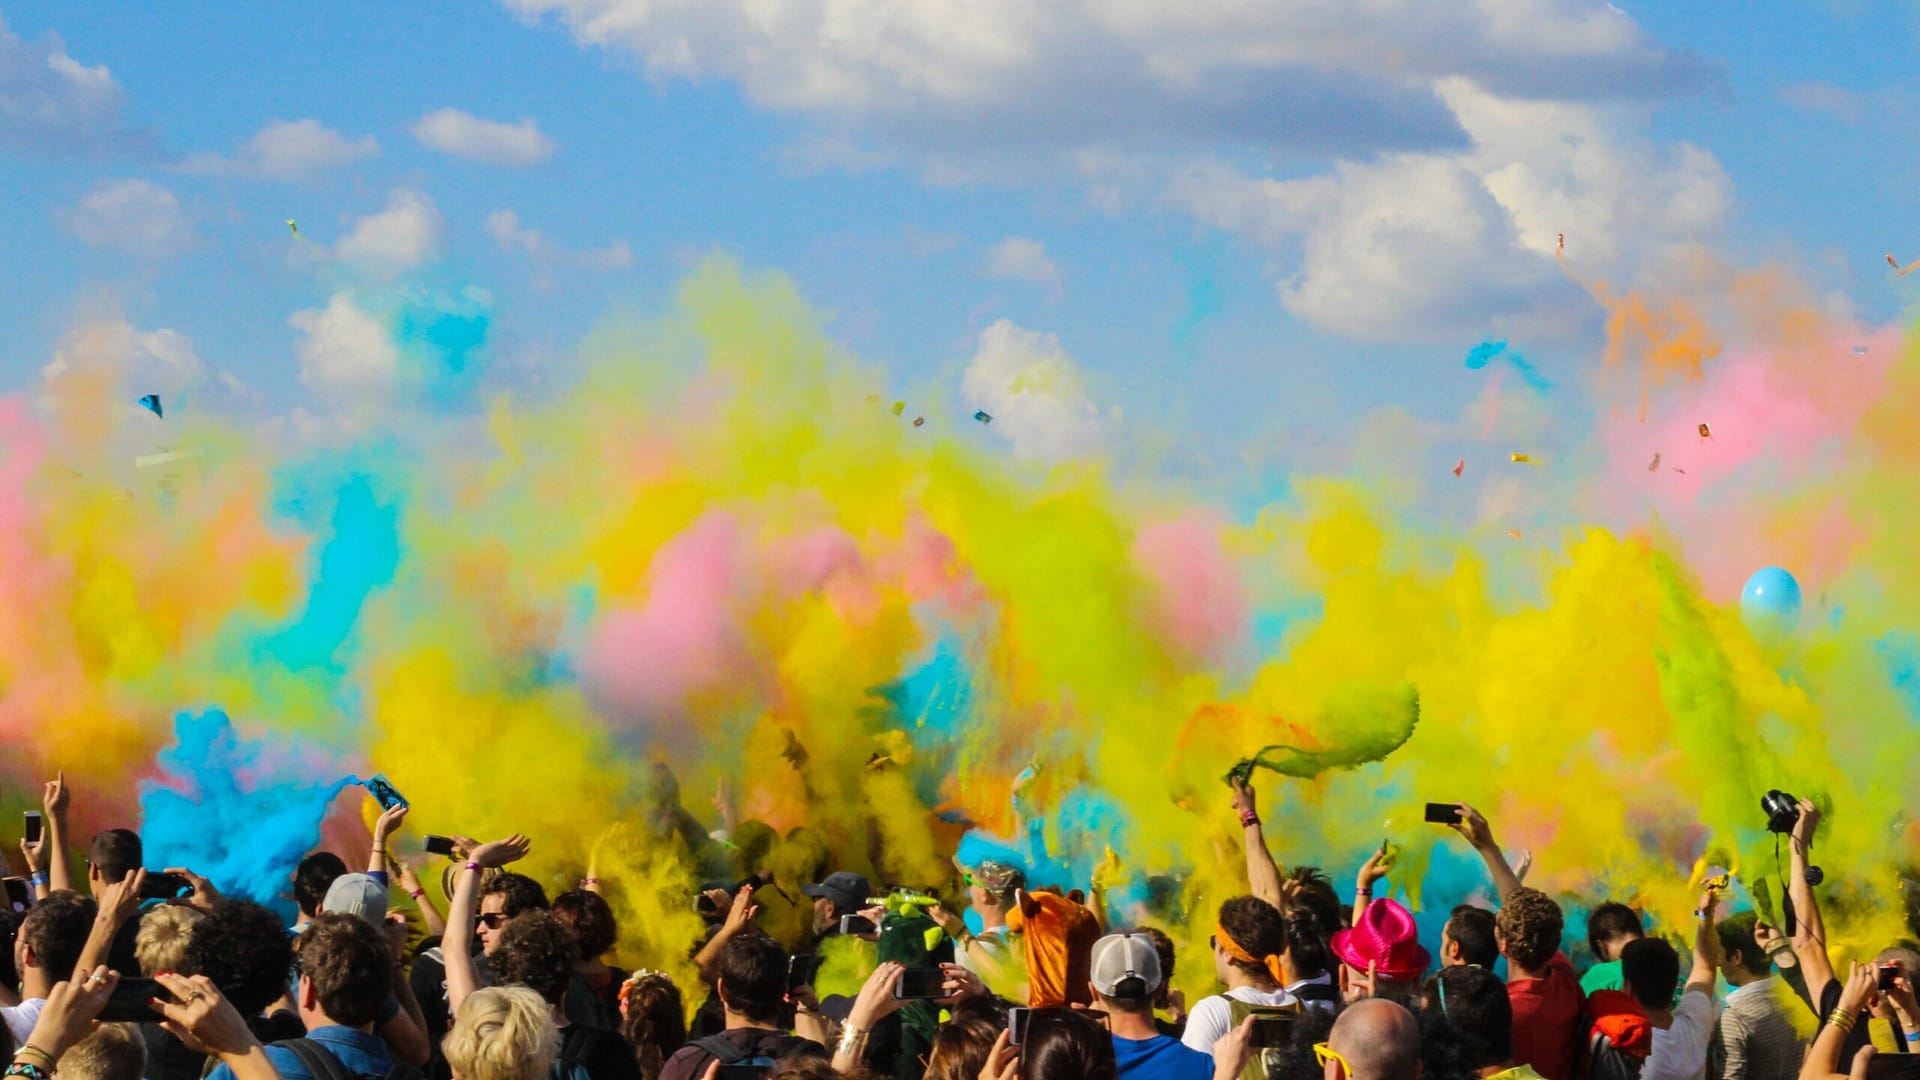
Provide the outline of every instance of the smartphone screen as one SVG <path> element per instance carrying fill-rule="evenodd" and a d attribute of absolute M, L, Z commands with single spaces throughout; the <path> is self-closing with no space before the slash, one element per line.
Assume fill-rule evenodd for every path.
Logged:
<path fill-rule="evenodd" d="M 454 843 L 451 837 L 432 835 L 427 835 L 424 842 L 424 849 L 427 854 L 447 856 L 451 857 L 454 853 Z"/>
<path fill-rule="evenodd" d="M 166 992 L 151 978 L 123 977 L 115 987 L 98 1018 L 101 1022 L 135 1022 L 155 1020 L 157 1015 L 148 1002 L 157 996 L 165 996 Z"/>
<path fill-rule="evenodd" d="M 916 968 L 904 970 L 892 996 L 897 1000 L 920 1000 L 940 998 L 946 996 L 944 986 L 946 979 L 945 972 L 939 968 Z"/>
<path fill-rule="evenodd" d="M 722 1064 L 717 1071 L 717 1080 L 763 1080 L 770 1072 L 773 1066 L 765 1065 L 734 1064 L 730 1065 Z"/>
<path fill-rule="evenodd" d="M 850 914 L 842 916 L 840 927 L 840 934 L 853 936 L 874 934 L 879 931 L 873 921 L 863 916 Z"/>
<path fill-rule="evenodd" d="M 1866 1073 L 1868 1080 L 1920 1080 L 1920 1054 L 1883 1053 L 1875 1055 L 1867 1064 Z"/>
<path fill-rule="evenodd" d="M 1249 1035 L 1248 1047 L 1259 1049 L 1281 1048 L 1289 1045 L 1292 1031 L 1292 1022 L 1287 1018 L 1275 1016 L 1255 1016 Z"/>
<path fill-rule="evenodd" d="M 364 785 L 369 792 L 384 809 L 390 809 L 396 806 L 408 805 L 406 800 L 382 774 L 377 774 L 365 781 Z"/>
<path fill-rule="evenodd" d="M 35 811 L 27 811 L 24 816 L 24 841 L 29 844 L 35 844 L 41 842 L 43 829 L 43 813 Z"/>
<path fill-rule="evenodd" d="M 1462 820 L 1462 814 L 1457 805 L 1440 803 L 1427 803 L 1425 810 L 1425 821 L 1429 823 L 1444 824 L 1456 824 Z"/>
<path fill-rule="evenodd" d="M 1026 1007 L 1013 1007 L 1008 1010 L 1008 1022 L 1009 1044 L 1015 1046 L 1022 1045 L 1025 1039 L 1031 1010 Z"/>
<path fill-rule="evenodd" d="M 175 899 L 191 890 L 191 883 L 181 875 L 149 871 L 144 879 L 140 893 L 141 899 Z"/>
<path fill-rule="evenodd" d="M 32 895 L 30 885 L 26 879 L 17 877 L 4 878 L 7 900 L 12 910 L 16 912 L 24 912 L 32 904 Z"/>
<path fill-rule="evenodd" d="M 787 988 L 790 993 L 804 987 L 813 985 L 824 960 L 822 956 L 810 954 L 803 954 L 790 957 Z"/>

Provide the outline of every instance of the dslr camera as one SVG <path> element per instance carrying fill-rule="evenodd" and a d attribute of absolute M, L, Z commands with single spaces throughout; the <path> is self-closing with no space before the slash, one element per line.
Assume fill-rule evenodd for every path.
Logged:
<path fill-rule="evenodd" d="M 1778 834 L 1790 833 L 1799 819 L 1800 815 L 1797 797 L 1777 789 L 1771 789 L 1760 800 L 1761 807 L 1767 818 L 1769 831 Z"/>

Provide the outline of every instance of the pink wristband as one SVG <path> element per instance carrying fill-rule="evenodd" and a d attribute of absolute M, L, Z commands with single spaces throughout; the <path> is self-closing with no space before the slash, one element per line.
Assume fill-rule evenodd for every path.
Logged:
<path fill-rule="evenodd" d="M 464 865 L 464 869 L 468 871 L 479 872 L 481 869 L 480 865 L 475 861 L 469 860 Z"/>

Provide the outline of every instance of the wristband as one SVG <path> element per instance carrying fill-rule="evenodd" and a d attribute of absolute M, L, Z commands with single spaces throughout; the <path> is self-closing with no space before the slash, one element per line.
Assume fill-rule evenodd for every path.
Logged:
<path fill-rule="evenodd" d="M 1844 1034 L 1850 1032 L 1857 1022 L 1857 1014 L 1843 1008 L 1836 1007 L 1829 1016 L 1828 1021 L 1830 1025 L 1838 1029 Z"/>
<path fill-rule="evenodd" d="M 425 896 L 425 891 L 423 890 L 408 890 L 410 896 L 417 901 L 422 900 Z"/>
<path fill-rule="evenodd" d="M 25 1077 L 29 1080 L 50 1080 L 49 1073 L 38 1065 L 30 1062 L 24 1062 L 16 1060 L 7 1067 L 4 1075 L 8 1077 Z"/>
<path fill-rule="evenodd" d="M 1248 809 L 1240 812 L 1239 817 L 1243 828 L 1248 827 L 1256 826 L 1260 824 L 1260 819 L 1254 809 Z"/>
<path fill-rule="evenodd" d="M 48 1070 L 53 1070 L 56 1066 L 56 1060 L 52 1054 L 30 1043 L 21 1046 L 16 1053 L 15 1058 L 26 1055 L 32 1055 L 42 1060 Z"/>
<path fill-rule="evenodd" d="M 1920 1043 L 1920 1031 L 1906 1032 L 1903 1038 L 1909 1043 Z"/>
<path fill-rule="evenodd" d="M 863 1054 L 869 1037 L 869 1032 L 865 1029 L 848 1026 L 844 1030 L 837 1046 L 836 1055 L 843 1054 L 853 1055 L 857 1057 Z"/>
<path fill-rule="evenodd" d="M 482 868 L 476 861 L 468 860 L 464 865 L 464 870 L 479 873 Z"/>
<path fill-rule="evenodd" d="M 580 883 L 582 887 L 589 885 L 597 885 L 601 883 L 601 879 L 594 877 L 588 877 L 581 879 Z"/>
<path fill-rule="evenodd" d="M 29 879 L 30 884 L 34 886 L 46 886 L 50 884 L 49 876 L 44 872 L 33 872 Z"/>
<path fill-rule="evenodd" d="M 1783 942 L 1775 943 L 1775 946 L 1764 950 L 1768 957 L 1776 957 L 1783 953 L 1791 952 L 1791 945 Z"/>

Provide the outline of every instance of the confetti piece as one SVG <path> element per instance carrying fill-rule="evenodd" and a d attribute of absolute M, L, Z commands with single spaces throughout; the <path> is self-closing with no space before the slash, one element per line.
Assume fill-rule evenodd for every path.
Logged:
<path fill-rule="evenodd" d="M 1864 356 L 1868 354 L 1868 347 L 1863 345 L 1855 345 L 1852 350 L 1853 356 Z"/>
<path fill-rule="evenodd" d="M 1698 432 L 1701 438 L 1711 438 L 1711 431 L 1709 425 L 1703 422 L 1698 425 Z"/>
<path fill-rule="evenodd" d="M 1661 461 L 1661 453 L 1656 451 L 1653 456 L 1652 460 L 1648 466 L 1647 471 L 1652 472 L 1657 471 Z"/>
<path fill-rule="evenodd" d="M 903 415 L 905 406 L 905 401 L 895 401 L 892 406 L 892 413 L 897 416 Z"/>
<path fill-rule="evenodd" d="M 984 424 L 989 424 L 994 420 L 992 416 L 984 411 L 976 411 L 973 415 L 974 419 Z"/>
<path fill-rule="evenodd" d="M 1917 261 L 1903 268 L 1891 253 L 1886 255 L 1887 263 L 1897 272 L 1898 276 L 1906 276 L 1915 270 L 1920 268 L 1920 261 Z"/>
<path fill-rule="evenodd" d="M 1672 467 L 1671 471 L 1678 474 L 1685 475 L 1687 471 L 1678 467 Z"/>
<path fill-rule="evenodd" d="M 1520 539 L 1522 535 L 1520 531 L 1516 529 L 1511 529 L 1507 531 L 1508 538 Z"/>
<path fill-rule="evenodd" d="M 925 422 L 924 417 L 916 417 L 913 421 L 913 426 L 917 428 L 922 426 Z"/>
<path fill-rule="evenodd" d="M 154 413 L 155 417 L 164 418 L 161 400 L 158 394 L 149 394 L 138 399 L 138 404 Z"/>
<path fill-rule="evenodd" d="M 1565 244 L 1565 234 L 1562 232 L 1557 234 L 1557 241 L 1556 252 L 1564 252 Z"/>
<path fill-rule="evenodd" d="M 1510 460 L 1515 463 L 1533 463 L 1529 454 L 1516 452 L 1510 455 Z"/>
<path fill-rule="evenodd" d="M 1464 469 L 1464 459 L 1460 459 L 1453 467 L 1451 471 L 1456 478 L 1461 477 Z"/>

